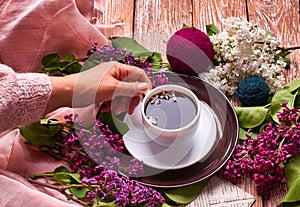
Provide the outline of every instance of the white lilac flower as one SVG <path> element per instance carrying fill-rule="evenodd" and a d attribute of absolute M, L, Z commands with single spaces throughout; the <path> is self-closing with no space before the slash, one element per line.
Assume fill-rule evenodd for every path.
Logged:
<path fill-rule="evenodd" d="M 263 78 L 269 86 L 272 93 L 283 87 L 285 83 L 283 72 L 286 65 L 282 58 L 278 58 L 278 47 L 280 46 L 280 42 L 275 37 L 256 25 L 246 20 L 234 17 L 229 18 L 224 20 L 224 27 L 223 31 L 210 37 L 213 44 L 213 47 L 215 54 L 214 58 L 219 64 L 209 71 L 200 75 L 200 77 L 211 83 L 229 95 L 233 95 L 239 82 L 250 75 L 257 75 Z"/>

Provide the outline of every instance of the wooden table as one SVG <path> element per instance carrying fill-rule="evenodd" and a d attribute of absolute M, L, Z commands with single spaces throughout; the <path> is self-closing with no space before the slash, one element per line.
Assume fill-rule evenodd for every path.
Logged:
<path fill-rule="evenodd" d="M 109 25 L 108 27 L 102 27 L 101 31 L 108 37 L 117 36 L 125 36 L 132 37 L 148 49 L 152 51 L 159 51 L 165 54 L 166 42 L 175 31 L 182 28 L 183 24 L 192 25 L 205 32 L 205 25 L 210 24 L 215 24 L 218 28 L 222 29 L 222 19 L 232 16 L 246 18 L 250 21 L 262 27 L 263 29 L 271 31 L 281 42 L 282 46 L 289 47 L 300 45 L 300 40 L 299 25 L 300 21 L 299 16 L 300 0 L 203 0 L 107 0 L 107 9 L 102 13 L 95 14 L 97 17 L 96 24 Z M 267 199 L 261 197 L 256 194 L 254 184 L 250 179 L 246 178 L 240 181 L 239 186 L 256 197 L 256 201 L 253 207 L 272 207 L 277 206 L 277 202 L 282 198 L 286 191 L 285 187 L 273 192 L 271 197 Z M 291 68 L 285 72 L 287 82 L 296 78 L 300 72 L 300 51 L 294 51 L 291 55 Z"/>

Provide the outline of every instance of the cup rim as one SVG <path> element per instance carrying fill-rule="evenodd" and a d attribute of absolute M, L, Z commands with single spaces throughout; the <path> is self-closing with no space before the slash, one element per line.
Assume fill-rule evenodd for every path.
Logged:
<path fill-rule="evenodd" d="M 197 104 L 198 99 L 194 93 L 190 90 L 187 88 L 179 85 L 171 84 L 167 84 L 165 85 L 157 86 L 157 87 L 151 90 L 146 93 L 142 103 L 142 114 L 143 118 L 147 123 L 149 125 L 154 129 L 157 130 L 162 131 L 166 133 L 177 133 L 183 131 L 190 128 L 195 125 L 198 121 L 200 116 L 200 108 L 198 102 Z M 163 91 L 169 91 L 173 90 L 171 89 L 162 90 L 165 88 L 174 88 L 175 93 L 176 92 L 176 88 L 185 91 L 184 95 L 188 95 L 190 97 L 188 98 L 194 99 L 193 102 L 194 103 L 197 110 L 195 117 L 187 124 L 179 128 L 173 129 L 165 129 L 157 126 L 151 123 L 147 117 L 145 113 L 145 108 L 146 104 L 153 95 L 157 94 L 156 91 L 160 91 L 158 93 L 162 92 Z M 181 91 L 177 91 L 177 92 L 182 93 Z"/>

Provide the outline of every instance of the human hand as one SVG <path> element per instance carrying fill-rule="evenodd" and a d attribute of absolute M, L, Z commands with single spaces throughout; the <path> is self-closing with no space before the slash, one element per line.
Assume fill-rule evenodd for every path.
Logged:
<path fill-rule="evenodd" d="M 139 96 L 152 87 L 149 79 L 143 70 L 139 68 L 115 62 L 106 62 L 108 63 L 103 63 L 83 72 L 63 77 L 50 77 L 52 85 L 53 92 L 47 108 L 48 112 L 60 107 L 65 106 L 76 108 L 88 106 L 92 104 L 98 104 L 102 102 L 106 103 L 106 107 L 102 111 L 110 111 L 114 114 L 118 114 L 124 111 L 128 112 L 131 114 L 140 101 Z"/>

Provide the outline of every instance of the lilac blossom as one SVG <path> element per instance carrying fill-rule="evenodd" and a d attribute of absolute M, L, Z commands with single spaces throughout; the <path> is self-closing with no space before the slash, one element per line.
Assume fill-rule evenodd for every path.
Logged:
<path fill-rule="evenodd" d="M 97 120 L 88 129 L 81 121 L 75 120 L 79 117 L 73 114 L 65 116 L 66 123 L 74 127 L 67 127 L 64 136 L 58 136 L 56 141 L 61 144 L 55 145 L 55 149 L 60 153 L 61 158 L 69 161 L 71 172 L 79 174 L 81 182 L 87 185 L 88 190 L 86 197 L 93 199 L 99 198 L 103 200 L 114 198 L 114 203 L 119 206 L 144 206 L 155 207 L 160 205 L 164 200 L 163 196 L 157 191 L 149 187 L 144 186 L 131 179 L 132 178 L 141 176 L 144 172 L 143 163 L 134 158 L 124 161 L 121 155 L 125 152 L 125 148 L 122 137 L 118 134 L 112 132 L 109 126 Z M 164 73 L 154 73 L 151 67 L 151 63 L 147 61 L 143 61 L 140 57 L 135 57 L 130 53 L 126 53 L 126 50 L 116 48 L 106 45 L 99 49 L 96 42 L 87 54 L 91 57 L 86 61 L 87 65 L 85 69 L 101 62 L 116 61 L 129 65 L 133 65 L 142 68 L 146 73 L 150 79 L 153 87 L 165 84 L 169 81 Z M 118 170 L 130 177 L 127 177 L 118 175 Z"/>
<path fill-rule="evenodd" d="M 85 176 L 82 182 L 93 187 L 89 187 L 92 193 L 89 193 L 89 197 L 94 197 L 98 196 L 104 200 L 111 196 L 115 197 L 115 203 L 119 206 L 127 206 L 127 204 L 136 205 L 151 206 L 155 207 L 162 203 L 164 199 L 161 194 L 149 187 L 146 187 L 136 182 L 125 177 L 119 176 L 115 171 L 109 170 L 100 167 L 96 167 L 92 172 L 89 168 L 89 172 L 81 171 L 81 173 Z"/>
<path fill-rule="evenodd" d="M 71 172 L 79 174 L 81 182 L 86 185 L 89 190 L 86 195 L 87 198 L 94 199 L 99 198 L 103 200 L 114 197 L 114 203 L 119 206 L 148 206 L 150 207 L 159 206 L 164 200 L 163 196 L 157 191 L 149 187 L 144 186 L 131 179 L 131 177 L 137 177 L 143 174 L 143 163 L 133 158 L 130 159 L 127 166 L 121 161 L 121 157 L 118 156 L 125 151 L 124 143 L 120 135 L 112 132 L 107 125 L 98 120 L 96 120 L 92 126 L 88 128 L 81 122 L 75 122 L 76 116 L 70 115 L 65 116 L 66 123 L 71 124 L 68 126 L 76 126 L 74 127 L 68 127 L 64 130 L 65 134 L 57 137 L 57 141 L 56 150 L 60 152 L 60 157 L 67 159 L 70 165 Z M 128 177 L 122 176 L 117 173 L 120 169 L 130 177 Z"/>
<path fill-rule="evenodd" d="M 143 60 L 139 57 L 134 57 L 132 53 L 127 53 L 126 50 L 115 48 L 109 45 L 105 45 L 97 50 L 98 44 L 94 43 L 93 47 L 89 52 L 89 54 L 92 54 L 89 61 L 95 62 L 98 64 L 103 62 L 114 61 L 120 62 L 125 64 L 130 65 L 136 66 L 144 70 L 151 81 L 153 87 L 166 84 L 168 83 L 168 79 L 166 75 L 162 72 L 158 72 L 156 73 L 152 70 L 151 66 L 152 66 L 150 62 L 146 60 Z"/>
<path fill-rule="evenodd" d="M 242 145 L 237 145 L 232 157 L 220 171 L 221 177 L 232 180 L 241 177 L 246 174 L 251 175 L 254 180 L 258 194 L 265 196 L 269 194 L 271 189 L 282 184 L 286 183 L 286 178 L 284 174 L 284 167 L 288 159 L 295 157 L 300 151 L 300 124 L 298 121 L 298 109 L 295 108 L 289 109 L 286 102 L 284 102 L 280 105 L 283 107 L 283 111 L 277 113 L 279 120 L 283 123 L 282 125 L 276 124 L 268 124 L 262 132 L 255 138 L 252 137 L 247 133 L 246 138 Z"/>

